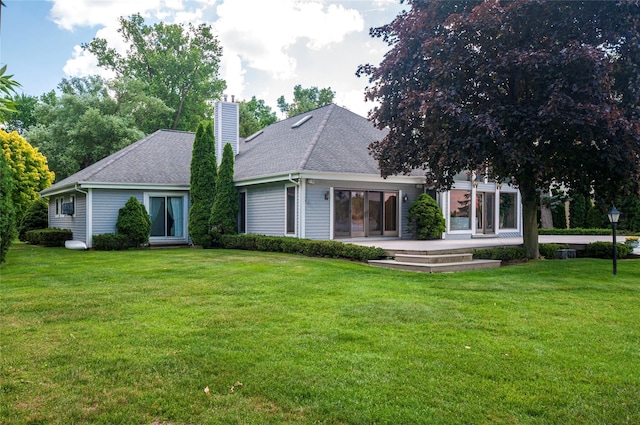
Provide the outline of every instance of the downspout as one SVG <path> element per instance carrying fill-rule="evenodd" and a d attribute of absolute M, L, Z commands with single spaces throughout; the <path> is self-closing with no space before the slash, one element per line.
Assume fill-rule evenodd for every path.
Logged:
<path fill-rule="evenodd" d="M 300 186 L 301 183 L 298 181 L 293 180 L 292 174 L 290 173 L 289 172 L 288 180 L 294 184 L 298 186 Z"/>
<path fill-rule="evenodd" d="M 78 183 L 76 183 L 74 189 L 76 191 L 80 193 L 85 194 L 85 230 L 86 235 L 85 237 L 86 241 L 85 241 L 87 248 L 92 248 L 92 191 L 84 191 L 79 188 Z"/>

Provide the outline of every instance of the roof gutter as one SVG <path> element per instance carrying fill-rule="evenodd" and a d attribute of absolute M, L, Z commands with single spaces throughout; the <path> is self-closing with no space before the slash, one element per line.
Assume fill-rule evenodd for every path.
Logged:
<path fill-rule="evenodd" d="M 298 186 L 300 186 L 300 181 L 297 181 L 293 180 L 292 174 L 290 173 L 289 172 L 288 180 L 294 184 Z M 300 178 L 298 175 L 298 179 Z"/>
<path fill-rule="evenodd" d="M 79 188 L 79 184 L 77 182 L 74 187 L 74 190 L 78 192 L 83 194 L 88 195 L 88 192 L 84 191 Z"/>

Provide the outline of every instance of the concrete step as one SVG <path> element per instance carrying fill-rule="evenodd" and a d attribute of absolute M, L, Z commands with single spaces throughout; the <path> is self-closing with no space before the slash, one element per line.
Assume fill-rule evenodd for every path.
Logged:
<path fill-rule="evenodd" d="M 370 260 L 369 264 L 373 266 L 408 271 L 427 273 L 447 273 L 498 268 L 501 264 L 501 260 L 478 260 L 442 263 L 424 263 L 406 262 L 394 260 Z"/>
<path fill-rule="evenodd" d="M 416 255 L 436 255 L 459 254 L 472 253 L 474 248 L 469 248 L 463 247 L 465 248 L 438 249 L 432 250 L 422 250 L 400 249 L 386 249 L 385 251 L 389 257 L 394 257 L 399 254 Z"/>
<path fill-rule="evenodd" d="M 457 253 L 453 254 L 437 254 L 433 255 L 409 254 L 395 254 L 395 260 L 399 262 L 432 264 L 445 263 L 468 262 L 473 260 L 473 253 Z"/>

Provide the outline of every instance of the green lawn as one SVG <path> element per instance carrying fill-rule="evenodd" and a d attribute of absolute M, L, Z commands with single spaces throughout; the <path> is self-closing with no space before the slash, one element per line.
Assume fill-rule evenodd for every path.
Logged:
<path fill-rule="evenodd" d="M 640 260 L 618 261 L 618 276 L 612 277 L 611 261 L 582 259 L 533 262 L 494 270 L 444 275 L 428 275 L 386 270 L 351 262 L 277 254 L 219 250 L 178 249 L 117 252 L 83 252 L 14 244 L 0 272 L 1 313 L 0 424 L 16 424 L 326 424 L 640 424 Z"/>

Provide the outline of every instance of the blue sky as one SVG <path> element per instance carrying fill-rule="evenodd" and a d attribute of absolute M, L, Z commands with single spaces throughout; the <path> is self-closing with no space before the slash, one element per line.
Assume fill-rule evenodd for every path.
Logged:
<path fill-rule="evenodd" d="M 355 72 L 359 64 L 368 63 L 378 64 L 388 49 L 386 45 L 368 35 L 369 28 L 390 22 L 403 9 L 397 0 L 388 0 L 98 0 L 4 0 L 7 6 L 3 8 L 0 44 L 0 64 L 8 66 L 8 71 L 22 86 L 21 91 L 30 95 L 40 95 L 56 88 L 62 78 L 104 72 L 95 66 L 95 60 L 82 52 L 79 46 L 100 35 L 121 48 L 127 47 L 117 38 L 118 17 L 140 12 L 150 24 L 161 20 L 168 23 L 205 23 L 212 25 L 223 47 L 221 75 L 228 83 L 227 94 L 233 94 L 239 99 L 250 99 L 252 95 L 265 100 L 275 111 L 277 98 L 282 95 L 291 100 L 294 85 L 330 87 L 336 92 L 336 103 L 364 116 L 372 104 L 363 102 L 363 91 L 367 83 L 366 78 L 355 78 Z"/>

